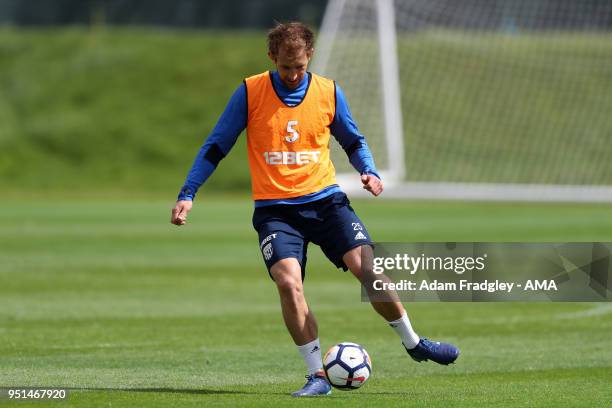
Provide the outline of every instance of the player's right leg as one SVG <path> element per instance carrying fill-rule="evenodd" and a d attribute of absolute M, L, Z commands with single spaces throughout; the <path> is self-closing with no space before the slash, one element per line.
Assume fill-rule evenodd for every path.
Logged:
<path fill-rule="evenodd" d="M 270 269 L 270 273 L 278 289 L 283 317 L 287 328 L 296 345 L 306 344 L 314 340 L 318 337 L 317 323 L 313 313 L 309 308 L 305 300 L 301 275 L 301 266 L 296 258 L 287 258 L 277 261 Z"/>
<path fill-rule="evenodd" d="M 296 258 L 286 258 L 278 261 L 270 269 L 270 275 L 274 280 L 279 293 L 282 312 L 286 326 L 306 364 L 308 371 L 306 384 L 299 390 L 291 394 L 295 397 L 326 395 L 331 393 L 331 387 L 323 374 L 322 367 L 321 352 L 318 335 L 317 322 L 305 299 L 303 290 L 301 266 Z"/>
<path fill-rule="evenodd" d="M 296 222 L 292 222 L 292 209 L 264 208 L 256 208 L 253 218 L 253 225 L 259 235 L 260 248 L 270 276 L 275 282 L 279 295 L 283 317 L 287 328 L 307 366 L 307 383 L 303 388 L 293 394 L 293 396 L 308 396 L 325 395 L 330 393 L 331 387 L 323 375 L 321 353 L 316 320 L 305 299 L 302 282 L 305 274 L 307 243 L 302 232 L 294 226 Z"/>

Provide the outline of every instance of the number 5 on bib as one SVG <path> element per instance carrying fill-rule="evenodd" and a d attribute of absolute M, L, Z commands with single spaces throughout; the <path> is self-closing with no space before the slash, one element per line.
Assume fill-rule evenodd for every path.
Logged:
<path fill-rule="evenodd" d="M 299 137 L 299 133 L 292 127 L 298 125 L 298 121 L 297 120 L 289 120 L 287 124 L 287 131 L 289 134 L 285 136 L 285 141 L 291 143 L 295 142 Z"/>

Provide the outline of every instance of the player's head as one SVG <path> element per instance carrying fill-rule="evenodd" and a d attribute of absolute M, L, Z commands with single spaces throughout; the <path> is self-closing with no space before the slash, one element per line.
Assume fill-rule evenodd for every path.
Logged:
<path fill-rule="evenodd" d="M 268 32 L 268 55 L 274 63 L 282 81 L 288 88 L 292 89 L 297 87 L 303 78 L 306 72 L 308 64 L 314 52 L 314 34 L 308 27 L 299 22 L 291 22 L 289 23 L 279 23 L 272 29 Z"/>

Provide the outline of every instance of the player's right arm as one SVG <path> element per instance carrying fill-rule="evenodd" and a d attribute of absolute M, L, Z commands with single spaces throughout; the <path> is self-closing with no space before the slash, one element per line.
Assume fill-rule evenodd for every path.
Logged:
<path fill-rule="evenodd" d="M 180 226 L 185 224 L 187 216 L 192 207 L 192 200 L 178 200 L 175 206 L 172 210 L 171 222 L 176 225 Z"/>
<path fill-rule="evenodd" d="M 247 100 L 246 87 L 243 82 L 233 94 L 213 130 L 196 156 L 184 184 L 179 193 L 176 204 L 172 210 L 171 223 L 178 225 L 184 225 L 188 214 L 192 207 L 192 202 L 198 190 L 212 174 L 220 162 L 231 150 L 240 134 L 247 127 Z"/>

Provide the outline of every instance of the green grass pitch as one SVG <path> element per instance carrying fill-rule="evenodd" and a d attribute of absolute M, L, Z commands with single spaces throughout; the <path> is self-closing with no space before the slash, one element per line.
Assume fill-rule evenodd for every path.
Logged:
<path fill-rule="evenodd" d="M 54 386 L 71 388 L 68 401 L 52 405 L 97 407 L 307 406 L 314 401 L 293 400 L 288 394 L 303 385 L 304 366 L 283 325 L 275 289 L 266 274 L 250 222 L 252 204 L 246 196 L 199 197 L 188 225 L 179 229 L 169 224 L 171 200 L 110 197 L 69 199 L 40 197 L 33 199 L 16 195 L 0 202 L 0 386 Z M 319 321 L 321 342 L 325 348 L 339 341 L 355 341 L 366 347 L 373 359 L 373 376 L 362 389 L 352 392 L 335 391 L 331 396 L 315 402 L 321 406 L 577 406 L 594 407 L 610 404 L 612 369 L 612 309 L 609 304 L 559 303 L 407 304 L 418 333 L 458 344 L 463 352 L 456 365 L 445 367 L 411 361 L 402 349 L 394 333 L 361 300 L 357 281 L 332 267 L 315 247 L 311 247 L 305 291 Z M 374 200 L 353 203 L 374 237 L 380 241 L 612 241 L 612 208 L 608 205 L 552 205 L 406 202 Z M 45 404 L 18 402 L 14 406 L 41 406 Z"/>

